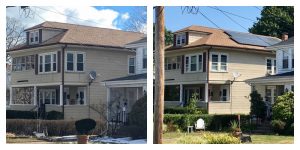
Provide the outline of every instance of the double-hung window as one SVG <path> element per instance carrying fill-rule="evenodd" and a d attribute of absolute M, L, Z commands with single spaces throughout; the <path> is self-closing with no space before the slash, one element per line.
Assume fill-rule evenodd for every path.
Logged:
<path fill-rule="evenodd" d="M 272 75 L 276 73 L 276 59 L 272 58 L 268 58 L 266 59 L 267 73 L 271 75 Z"/>
<path fill-rule="evenodd" d="M 39 31 L 37 30 L 33 31 L 32 30 L 29 34 L 29 39 L 28 39 L 30 44 L 35 44 L 39 42 Z"/>
<path fill-rule="evenodd" d="M 186 67 L 185 72 L 202 72 L 203 70 L 203 57 L 202 53 L 200 54 L 196 54 L 186 55 L 185 58 Z"/>
<path fill-rule="evenodd" d="M 283 51 L 283 56 L 282 54 L 283 58 L 282 61 L 283 59 L 282 64 L 282 68 L 285 69 L 289 68 L 289 59 L 288 52 L 287 51 Z"/>
<path fill-rule="evenodd" d="M 56 72 L 57 70 L 57 52 L 49 52 L 51 53 L 47 53 L 39 54 L 39 72 L 41 73 L 45 73 Z"/>
<path fill-rule="evenodd" d="M 176 37 L 176 45 L 179 46 L 186 44 L 186 34 L 182 33 L 183 34 L 177 34 Z"/>
<path fill-rule="evenodd" d="M 66 52 L 66 71 L 73 72 L 82 72 L 84 71 L 85 57 L 85 53 L 83 52 L 73 51 L 70 51 Z"/>
<path fill-rule="evenodd" d="M 180 68 L 181 66 L 181 56 L 176 56 L 172 57 L 166 57 L 165 60 L 165 70 L 176 70 Z"/>
<path fill-rule="evenodd" d="M 146 69 L 147 67 L 147 49 L 145 48 L 143 48 L 143 69 Z"/>
<path fill-rule="evenodd" d="M 222 54 L 212 53 L 211 56 L 211 71 L 216 72 L 227 72 L 228 68 L 228 55 L 226 54 Z"/>
<path fill-rule="evenodd" d="M 12 67 L 12 71 L 22 71 L 34 69 L 34 55 L 30 55 L 28 56 L 24 56 L 13 58 Z"/>
<path fill-rule="evenodd" d="M 129 74 L 134 74 L 135 72 L 135 65 L 136 65 L 135 61 L 135 57 L 129 57 L 128 64 L 129 70 L 128 68 Z"/>

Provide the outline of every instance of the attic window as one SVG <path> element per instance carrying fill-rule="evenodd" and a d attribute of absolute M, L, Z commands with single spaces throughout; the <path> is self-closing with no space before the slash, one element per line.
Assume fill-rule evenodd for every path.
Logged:
<path fill-rule="evenodd" d="M 183 32 L 182 34 L 177 34 L 176 37 L 176 45 L 179 46 L 186 44 L 186 36 Z"/>
<path fill-rule="evenodd" d="M 29 39 L 30 39 L 29 43 L 31 44 L 35 44 L 39 42 L 39 31 L 37 30 L 33 31 L 32 30 L 29 34 Z"/>

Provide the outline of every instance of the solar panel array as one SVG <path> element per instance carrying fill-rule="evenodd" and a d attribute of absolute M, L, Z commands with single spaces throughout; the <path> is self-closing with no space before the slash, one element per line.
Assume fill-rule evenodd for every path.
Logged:
<path fill-rule="evenodd" d="M 257 35 L 248 33 L 244 33 L 233 31 L 231 31 L 225 30 L 225 33 L 229 35 L 233 40 L 240 44 L 253 45 L 257 46 L 261 46 L 265 47 L 273 45 L 279 42 L 281 42 L 281 40 L 274 38 L 270 37 L 262 36 Z"/>

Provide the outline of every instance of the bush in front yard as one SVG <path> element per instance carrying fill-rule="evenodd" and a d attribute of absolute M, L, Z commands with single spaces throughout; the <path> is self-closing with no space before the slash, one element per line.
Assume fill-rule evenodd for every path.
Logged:
<path fill-rule="evenodd" d="M 75 126 L 75 121 L 55 120 L 40 120 L 41 126 L 40 124 L 41 129 L 46 129 L 47 131 L 49 136 L 61 136 L 72 135 L 76 135 L 77 133 Z M 18 135 L 33 135 L 33 131 L 37 131 L 37 128 L 39 121 L 34 119 L 6 119 L 6 132 L 9 132 Z M 106 128 L 106 126 L 105 122 L 101 121 L 96 121 L 97 123 L 96 128 L 91 132 L 94 134 L 99 134 L 103 132 Z"/>
<path fill-rule="evenodd" d="M 255 115 L 256 116 L 259 118 L 264 118 L 266 115 L 266 109 L 267 109 L 262 97 L 261 96 L 257 91 L 253 91 L 250 95 L 251 98 L 250 103 L 251 101 L 250 113 L 251 115 Z"/>
<path fill-rule="evenodd" d="M 294 93 L 292 92 L 286 92 L 284 95 L 280 96 L 278 96 L 275 102 L 272 107 L 272 113 L 273 111 L 272 120 L 272 124 L 274 131 L 280 134 L 294 134 L 294 129 L 293 125 L 294 121 Z"/>
<path fill-rule="evenodd" d="M 164 114 L 184 114 L 188 113 L 188 111 L 187 107 L 168 107 L 170 108 L 165 108 L 164 110 Z M 198 113 L 196 114 L 207 114 L 207 110 L 206 109 L 197 107 L 196 109 Z"/>
<path fill-rule="evenodd" d="M 205 121 L 205 125 L 207 130 L 217 131 L 224 130 L 222 131 L 228 130 L 228 129 L 230 126 L 230 121 L 235 120 L 237 120 L 237 115 L 209 115 L 211 114 L 196 115 L 176 114 L 165 114 L 164 117 L 164 123 L 166 124 L 171 123 L 178 126 L 182 131 L 186 131 L 187 129 L 187 123 L 189 123 L 189 125 L 194 125 L 194 124 L 197 120 L 201 118 Z M 249 115 L 241 115 L 241 119 L 242 125 L 249 120 Z"/>
<path fill-rule="evenodd" d="M 177 142 L 179 144 L 240 144 L 240 140 L 239 139 L 234 137 L 227 134 L 221 133 L 204 133 L 204 134 L 197 136 L 193 136 L 188 134 L 185 136 L 179 138 Z"/>

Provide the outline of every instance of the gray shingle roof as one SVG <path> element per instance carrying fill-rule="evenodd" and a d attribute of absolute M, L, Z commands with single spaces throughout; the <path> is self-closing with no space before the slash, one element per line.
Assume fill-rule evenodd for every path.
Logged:
<path fill-rule="evenodd" d="M 131 80 L 136 80 L 147 79 L 147 73 L 143 73 L 141 74 L 131 75 L 123 77 L 116 78 L 112 79 L 106 80 L 103 82 L 112 81 L 116 81 Z"/>
<path fill-rule="evenodd" d="M 293 37 L 289 38 L 289 39 L 278 43 L 271 46 L 272 47 L 276 46 L 280 46 L 287 45 L 294 44 L 294 37 Z"/>

